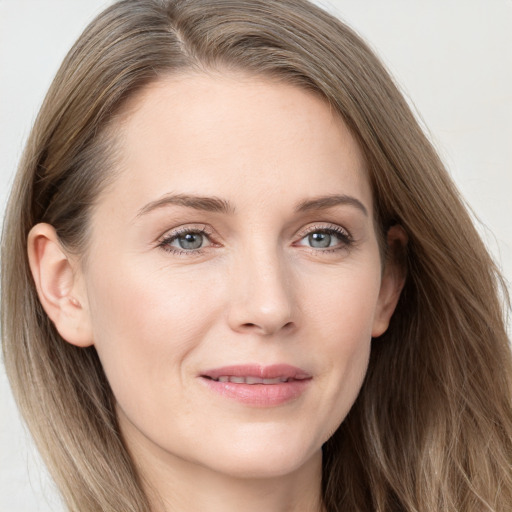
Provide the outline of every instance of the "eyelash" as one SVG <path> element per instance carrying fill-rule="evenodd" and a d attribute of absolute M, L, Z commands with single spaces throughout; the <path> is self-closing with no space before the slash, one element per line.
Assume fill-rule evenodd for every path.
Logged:
<path fill-rule="evenodd" d="M 293 245 L 306 248 L 315 254 L 321 253 L 323 254 L 336 252 L 342 250 L 347 250 L 353 245 L 354 241 L 352 237 L 348 231 L 336 225 L 322 226 L 314 225 L 299 233 L 299 240 Z M 158 244 L 159 247 L 167 252 L 180 256 L 193 256 L 203 254 L 204 250 L 210 247 L 218 245 L 212 239 L 212 232 L 205 227 L 200 228 L 184 227 L 172 232 L 165 236 Z M 297 243 L 315 233 L 320 233 L 332 236 L 333 235 L 339 239 L 340 243 L 334 246 L 325 248 L 316 248 L 309 246 L 300 245 Z M 210 242 L 208 246 L 195 249 L 185 249 L 172 246 L 173 242 L 188 234 L 199 235 L 203 236 Z"/>

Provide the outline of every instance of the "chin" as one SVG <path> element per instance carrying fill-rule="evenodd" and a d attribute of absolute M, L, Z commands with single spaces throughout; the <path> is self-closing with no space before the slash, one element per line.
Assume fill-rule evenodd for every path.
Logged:
<path fill-rule="evenodd" d="M 312 457 L 311 455 L 307 458 L 292 456 L 288 458 L 277 461 L 269 459 L 260 455 L 259 457 L 240 457 L 235 461 L 223 461 L 222 467 L 218 467 L 217 471 L 235 478 L 259 480 L 280 478 L 293 474 L 302 468 L 309 462 Z M 318 455 L 321 461 L 321 451 Z"/>
<path fill-rule="evenodd" d="M 226 446 L 207 455 L 212 461 L 210 467 L 221 473 L 240 478 L 255 479 L 278 478 L 294 473 L 317 458 L 320 464 L 322 442 L 314 443 L 308 442 L 307 438 L 299 436 L 295 440 L 293 434 L 286 436 L 254 436 L 250 443 L 247 439 L 239 443 L 235 439 Z M 219 443 L 216 447 L 220 447 L 224 443 Z"/>

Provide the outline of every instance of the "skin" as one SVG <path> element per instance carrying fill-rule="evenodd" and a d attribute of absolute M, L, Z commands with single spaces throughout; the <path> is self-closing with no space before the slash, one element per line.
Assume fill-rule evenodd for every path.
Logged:
<path fill-rule="evenodd" d="M 317 96 L 293 86 L 239 74 L 227 73 L 165 78 L 147 88 L 131 104 L 118 130 L 121 158 L 114 183 L 100 195 L 91 219 L 91 236 L 85 266 L 64 251 L 50 225 L 38 224 L 29 235 L 29 257 L 41 301 L 63 338 L 78 346 L 95 345 L 115 396 L 121 430 L 153 500 L 154 510 L 207 511 L 280 511 L 321 510 L 321 446 L 339 426 L 355 401 L 367 369 L 371 340 L 386 331 L 403 283 L 403 276 L 391 261 L 382 266 L 374 223 L 372 196 L 361 151 L 341 119 Z M 306 370 L 312 377 L 302 395 L 276 407 L 253 407 L 210 390 L 199 375 L 207 369 L 236 364 L 269 364 L 287 363 Z M 173 194 L 217 198 L 230 205 L 227 211 L 212 211 L 161 201 Z M 313 204 L 299 212 L 298 205 L 333 195 L 353 198 L 340 204 Z M 191 229 L 200 249 L 180 248 Z M 398 227 L 388 233 L 388 242 L 405 241 Z M 318 236 L 330 236 L 329 248 L 318 247 Z"/>

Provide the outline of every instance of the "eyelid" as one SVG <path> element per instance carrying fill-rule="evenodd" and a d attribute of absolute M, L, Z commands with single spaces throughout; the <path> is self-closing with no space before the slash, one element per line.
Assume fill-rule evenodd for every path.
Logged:
<path fill-rule="evenodd" d="M 168 239 L 174 236 L 178 236 L 181 234 L 191 232 L 203 233 L 207 235 L 213 234 L 213 230 L 207 225 L 202 223 L 192 223 L 188 224 L 184 224 L 177 226 L 173 228 L 167 229 L 156 239 L 156 242 L 160 242 L 165 239 Z"/>
<path fill-rule="evenodd" d="M 348 239 L 352 240 L 353 238 L 350 232 L 345 228 L 337 224 L 327 223 L 313 223 L 315 224 L 310 224 L 303 228 L 297 233 L 296 238 L 301 239 L 310 234 L 319 231 L 332 231 L 341 235 Z"/>

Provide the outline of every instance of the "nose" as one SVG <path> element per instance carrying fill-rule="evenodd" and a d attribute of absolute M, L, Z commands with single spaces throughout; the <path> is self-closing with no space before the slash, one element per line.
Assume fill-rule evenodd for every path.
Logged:
<path fill-rule="evenodd" d="M 230 328 L 237 332 L 269 336 L 281 332 L 293 330 L 296 325 L 295 306 L 291 279 L 285 265 L 278 254 L 259 251 L 257 253 L 247 254 L 237 262 L 232 270 L 230 279 L 228 321 Z"/>

